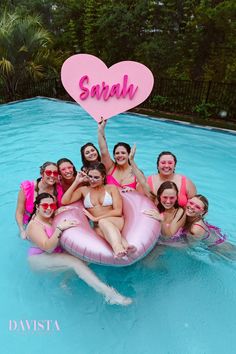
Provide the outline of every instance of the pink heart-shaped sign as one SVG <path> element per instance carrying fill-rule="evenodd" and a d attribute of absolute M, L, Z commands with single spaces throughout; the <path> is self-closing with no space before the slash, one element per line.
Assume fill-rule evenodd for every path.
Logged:
<path fill-rule="evenodd" d="M 78 54 L 70 57 L 64 62 L 61 71 L 61 79 L 64 87 L 71 97 L 85 109 L 98 123 L 102 117 L 106 119 L 130 109 L 142 103 L 150 94 L 152 90 L 154 82 L 154 78 L 152 72 L 144 65 L 140 63 L 132 61 L 125 61 L 117 63 L 109 68 L 98 58 L 92 55 L 86 54 Z"/>

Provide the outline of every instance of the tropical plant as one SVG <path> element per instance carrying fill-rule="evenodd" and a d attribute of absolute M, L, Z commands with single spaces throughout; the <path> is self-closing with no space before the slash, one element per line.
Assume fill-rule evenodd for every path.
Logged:
<path fill-rule="evenodd" d="M 17 89 L 18 84 L 26 81 L 30 79 L 37 80 L 45 77 L 49 69 L 48 60 L 50 54 L 49 47 L 51 40 L 48 31 L 42 28 L 41 22 L 37 16 L 32 17 L 32 16 L 21 17 L 18 13 L 7 13 L 5 10 L 0 17 L 0 78 L 4 85 L 8 95 L 13 97 Z"/>

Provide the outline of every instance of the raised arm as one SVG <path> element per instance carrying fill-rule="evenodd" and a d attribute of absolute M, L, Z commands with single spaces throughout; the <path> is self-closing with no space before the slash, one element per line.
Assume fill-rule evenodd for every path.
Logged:
<path fill-rule="evenodd" d="M 134 145 L 131 149 L 129 156 L 129 160 L 132 168 L 132 170 L 136 177 L 143 190 L 144 194 L 150 199 L 153 201 L 155 201 L 156 197 L 153 192 L 152 192 L 150 187 L 147 182 L 145 175 L 143 173 L 138 167 L 134 160 L 134 158 L 136 151 L 136 145 Z"/>
<path fill-rule="evenodd" d="M 61 203 L 64 205 L 70 204 L 81 199 L 82 195 L 82 191 L 84 187 L 82 187 L 78 188 L 79 184 L 80 184 L 85 180 L 86 176 L 87 175 L 83 172 L 79 172 L 76 177 L 73 183 L 72 184 L 64 194 L 62 197 Z"/>
<path fill-rule="evenodd" d="M 20 190 L 18 194 L 18 197 L 16 211 L 15 216 L 16 220 L 19 230 L 20 235 L 22 239 L 26 239 L 26 234 L 24 228 L 23 222 L 23 218 L 25 210 L 25 196 L 22 190 Z"/>
<path fill-rule="evenodd" d="M 105 130 L 106 122 L 102 118 L 101 121 L 98 125 L 98 141 L 99 147 L 101 154 L 101 160 L 102 162 L 105 166 L 107 172 L 108 172 L 113 168 L 114 164 L 113 160 L 111 159 L 107 145 L 105 134 Z"/>

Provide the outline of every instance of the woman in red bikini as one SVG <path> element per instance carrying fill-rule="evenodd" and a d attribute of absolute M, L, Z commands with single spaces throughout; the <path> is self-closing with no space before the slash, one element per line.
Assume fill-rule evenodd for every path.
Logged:
<path fill-rule="evenodd" d="M 101 153 L 101 160 L 103 164 L 104 164 L 106 168 L 107 178 L 106 180 L 107 184 L 112 184 L 123 189 L 125 191 L 133 190 L 136 189 L 137 183 L 136 178 L 129 163 L 129 154 L 131 149 L 129 145 L 123 142 L 118 142 L 114 147 L 113 152 L 114 162 L 111 158 L 108 149 L 105 136 L 105 128 L 106 122 L 102 120 L 98 125 L 98 140 L 99 146 Z"/>

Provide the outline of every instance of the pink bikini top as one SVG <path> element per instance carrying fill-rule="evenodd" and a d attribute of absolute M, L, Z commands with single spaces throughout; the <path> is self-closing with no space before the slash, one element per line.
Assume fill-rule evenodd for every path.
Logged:
<path fill-rule="evenodd" d="M 26 224 L 27 224 L 30 216 L 33 211 L 34 205 L 34 197 L 35 185 L 35 181 L 31 181 L 28 180 L 24 181 L 20 184 L 20 188 L 21 188 L 25 196 L 25 212 L 23 218 L 23 223 Z M 63 193 L 63 190 L 61 185 L 59 184 L 57 184 L 57 198 L 58 206 L 61 206 L 61 201 Z"/>
<path fill-rule="evenodd" d="M 109 176 L 108 174 L 106 178 L 106 183 L 109 184 L 115 185 L 115 186 L 123 188 L 125 187 L 129 187 L 135 189 L 136 189 L 137 183 L 136 177 L 134 177 L 134 182 L 127 184 L 123 184 L 122 186 L 118 180 L 113 177 L 113 175 L 117 167 L 116 165 Z"/>
<path fill-rule="evenodd" d="M 200 240 L 203 241 L 207 240 L 206 241 L 208 247 L 218 245 L 226 241 L 226 235 L 222 233 L 221 229 L 219 227 L 212 225 L 205 221 L 204 221 L 206 228 L 201 225 L 201 224 L 196 223 L 193 225 L 201 227 L 205 232 L 205 236 Z"/>
<path fill-rule="evenodd" d="M 182 176 L 181 179 L 181 186 L 178 195 L 178 202 L 179 206 L 184 207 L 187 205 L 188 198 L 186 184 L 186 176 Z M 154 192 L 153 177 L 153 175 L 147 178 L 147 182 L 153 192 Z"/>
<path fill-rule="evenodd" d="M 36 219 L 33 220 L 44 227 L 44 230 L 49 239 L 50 239 L 53 234 L 54 231 L 52 227 L 51 226 L 47 226 L 38 220 Z M 46 251 L 42 250 L 38 247 L 36 245 L 31 247 L 30 248 L 28 252 L 28 256 L 36 255 L 44 253 L 46 253 Z M 63 251 L 63 249 L 59 246 L 57 246 L 53 251 L 52 253 L 62 253 Z"/>

